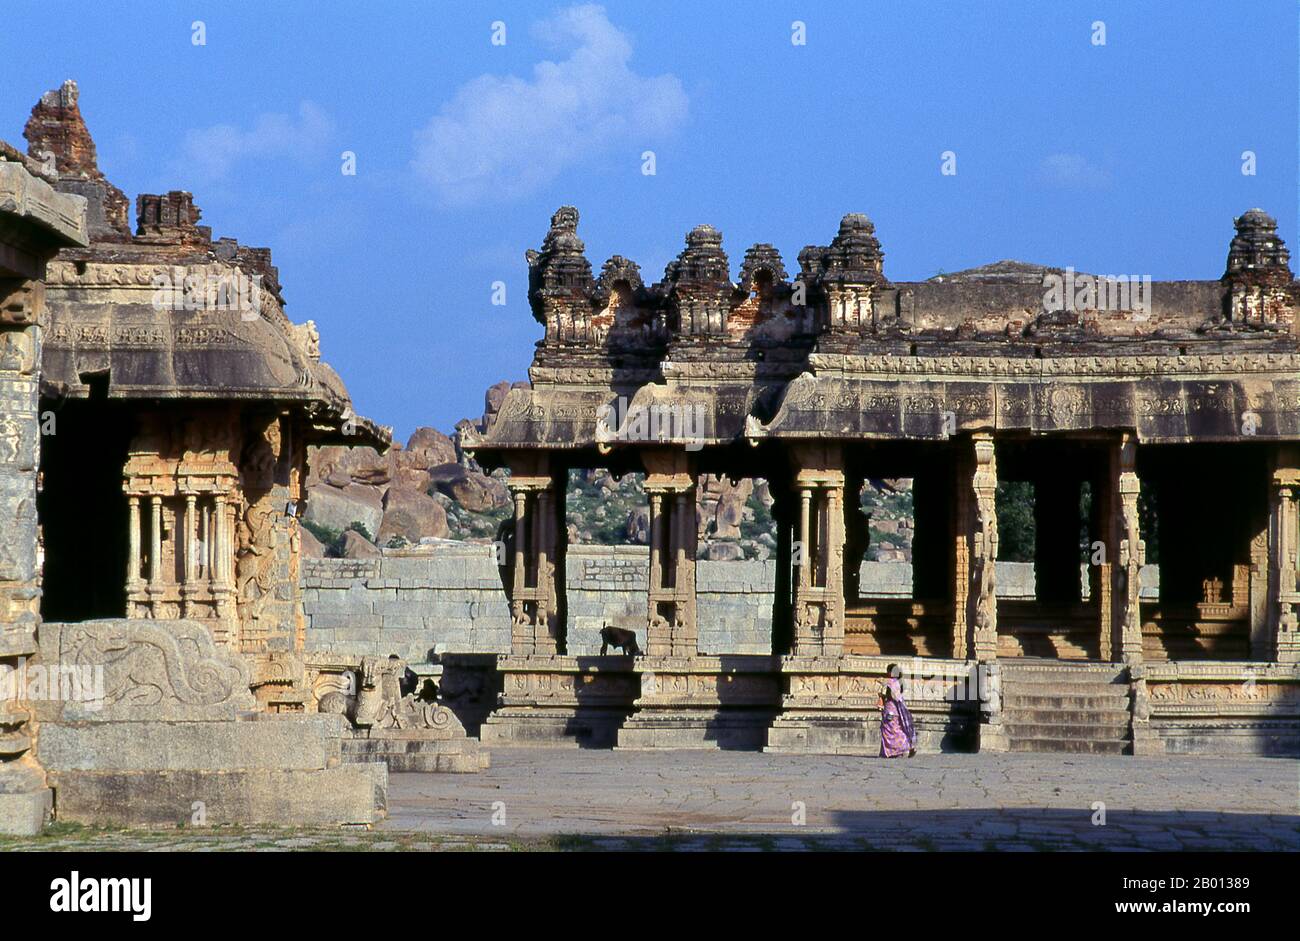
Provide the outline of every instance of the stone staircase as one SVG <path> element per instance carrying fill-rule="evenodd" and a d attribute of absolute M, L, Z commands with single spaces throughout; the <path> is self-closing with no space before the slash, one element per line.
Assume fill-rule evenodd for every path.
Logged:
<path fill-rule="evenodd" d="M 1124 667 L 1110 664 L 1081 662 L 1072 663 L 1053 660 L 1005 659 L 1000 661 L 1003 701 L 1003 722 L 1011 751 L 1113 754 L 1131 754 L 1129 690 Z"/>

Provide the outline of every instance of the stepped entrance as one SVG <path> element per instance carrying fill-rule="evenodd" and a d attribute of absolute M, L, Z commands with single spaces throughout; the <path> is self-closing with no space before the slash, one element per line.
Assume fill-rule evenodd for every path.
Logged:
<path fill-rule="evenodd" d="M 1011 751 L 1131 754 L 1130 692 L 1125 666 L 1093 661 L 1063 662 L 1056 659 L 1021 658 L 1001 661 L 1003 721 Z"/>

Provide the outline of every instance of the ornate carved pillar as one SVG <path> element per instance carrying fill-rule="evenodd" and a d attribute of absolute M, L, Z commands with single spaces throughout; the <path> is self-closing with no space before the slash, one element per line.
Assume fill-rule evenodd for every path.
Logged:
<path fill-rule="evenodd" d="M 1293 447 L 1284 447 L 1275 456 L 1270 492 L 1269 555 L 1269 582 L 1272 597 L 1270 621 L 1273 644 L 1270 659 L 1283 663 L 1300 663 L 1300 628 L 1297 623 L 1297 605 L 1300 601 L 1296 586 L 1298 532 L 1296 499 L 1300 491 L 1300 456 Z"/>
<path fill-rule="evenodd" d="M 220 643 L 236 643 L 238 634 L 237 613 L 234 598 L 235 592 L 233 574 L 234 549 L 232 535 L 234 531 L 233 520 L 233 508 L 227 504 L 225 494 L 219 492 L 214 495 L 214 505 L 212 515 L 212 572 L 210 577 L 217 616 L 225 627 L 217 632 L 221 635 L 217 638 Z"/>
<path fill-rule="evenodd" d="M 799 567 L 794 606 L 794 631 L 791 653 L 795 656 L 839 657 L 843 654 L 845 605 L 844 592 L 845 505 L 844 496 L 845 478 L 842 453 L 839 445 L 818 445 L 797 446 L 792 453 L 795 464 L 795 488 L 801 498 L 795 560 Z"/>
<path fill-rule="evenodd" d="M 653 657 L 694 657 L 697 653 L 696 578 L 696 546 L 698 535 L 695 476 L 685 451 L 650 449 L 643 456 L 647 470 L 644 487 L 650 498 L 651 559 L 648 583 L 646 653 Z"/>
<path fill-rule="evenodd" d="M 971 655 L 968 615 L 970 606 L 969 599 L 972 583 L 970 522 L 973 514 L 971 478 L 973 474 L 970 455 L 959 451 L 954 456 L 954 472 L 952 482 L 954 497 L 951 504 L 952 523 L 950 527 L 952 538 L 953 563 L 950 596 L 952 600 L 952 656 L 956 659 L 968 659 Z"/>
<path fill-rule="evenodd" d="M 675 498 L 676 518 L 674 538 L 676 557 L 674 569 L 675 613 L 672 623 L 671 654 L 677 657 L 694 657 L 698 650 L 698 629 L 696 603 L 696 556 L 698 528 L 695 483 L 692 475 L 690 488 L 677 491 Z"/>
<path fill-rule="evenodd" d="M 1119 540 L 1116 561 L 1114 587 L 1112 591 L 1112 627 L 1120 632 L 1112 645 L 1112 654 L 1117 652 L 1124 661 L 1130 663 L 1142 662 L 1143 653 L 1140 607 L 1140 571 L 1145 561 L 1145 545 L 1140 536 L 1138 506 L 1140 483 L 1136 471 L 1136 439 L 1125 432 L 1111 448 L 1111 477 L 1118 517 L 1117 522 Z"/>
<path fill-rule="evenodd" d="M 1114 593 L 1116 567 L 1120 534 L 1117 488 L 1112 484 L 1108 458 L 1105 474 L 1095 475 L 1092 484 L 1092 539 L 1102 542 L 1102 550 L 1099 558 L 1094 559 L 1093 548 L 1089 547 L 1089 572 L 1090 604 L 1095 606 L 1098 615 L 1099 659 L 1103 661 L 1117 660 Z"/>
<path fill-rule="evenodd" d="M 510 599 L 512 620 L 511 643 L 512 654 L 525 656 L 558 654 L 562 645 L 556 577 L 558 555 L 563 545 L 557 538 L 557 502 L 555 498 L 555 482 L 549 471 L 549 463 L 546 455 L 526 455 L 510 462 L 511 474 L 508 484 L 511 491 L 515 513 L 515 532 L 512 548 Z"/>
<path fill-rule="evenodd" d="M 998 548 L 996 507 L 997 467 L 992 433 L 980 432 L 972 436 L 974 460 L 971 477 L 970 558 L 971 576 L 968 589 L 968 619 L 971 629 L 968 655 L 982 661 L 997 659 L 997 641 L 996 559 Z"/>

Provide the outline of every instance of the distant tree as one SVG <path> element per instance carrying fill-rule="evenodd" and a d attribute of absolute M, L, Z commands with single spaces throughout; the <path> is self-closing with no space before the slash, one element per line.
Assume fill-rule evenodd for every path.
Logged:
<path fill-rule="evenodd" d="M 1004 481 L 998 483 L 996 495 L 996 512 L 998 524 L 998 561 L 1033 562 L 1034 552 L 1036 531 L 1034 516 L 1034 488 L 1031 481 Z"/>

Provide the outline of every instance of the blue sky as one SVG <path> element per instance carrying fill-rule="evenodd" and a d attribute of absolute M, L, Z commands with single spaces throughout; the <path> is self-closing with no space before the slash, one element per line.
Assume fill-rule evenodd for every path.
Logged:
<path fill-rule="evenodd" d="M 1215 278 L 1222 272 L 1233 216 L 1256 204 L 1278 216 L 1283 238 L 1297 245 L 1298 33 L 1296 2 L 910 2 L 620 3 L 591 7 L 533 2 L 101 3 L 7 0 L 0 44 L 0 137 L 18 144 L 30 108 L 43 91 L 75 77 L 104 172 L 130 195 L 188 188 L 215 234 L 273 248 L 292 319 L 318 322 L 324 357 L 342 373 L 361 413 L 393 426 L 401 438 L 424 423 L 447 430 L 461 417 L 478 416 L 489 383 L 524 378 L 540 330 L 527 308 L 524 249 L 538 246 L 556 206 L 575 203 L 594 269 L 615 252 L 637 260 L 647 281 L 657 281 L 691 226 L 707 221 L 722 229 L 734 274 L 748 244 L 772 241 L 793 273 L 801 246 L 829 241 L 845 211 L 866 212 L 874 221 L 894 280 L 918 279 L 1007 257 L 1158 278 Z M 957 175 L 940 174 L 942 152 L 956 152 Z M 356 176 L 340 173 L 344 150 L 356 153 Z M 507 285 L 505 307 L 490 304 L 495 280 Z M 806 46 L 790 42 L 795 20 L 806 23 Z M 1245 150 L 1256 153 L 1256 175 L 1240 172 Z M 195 20 L 205 23 L 206 45 L 191 43 Z M 494 21 L 505 23 L 505 45 L 492 44 Z M 641 173 L 646 150 L 655 152 L 655 175 Z M 1091 42 L 1098 20 L 1105 24 L 1105 46 Z"/>

